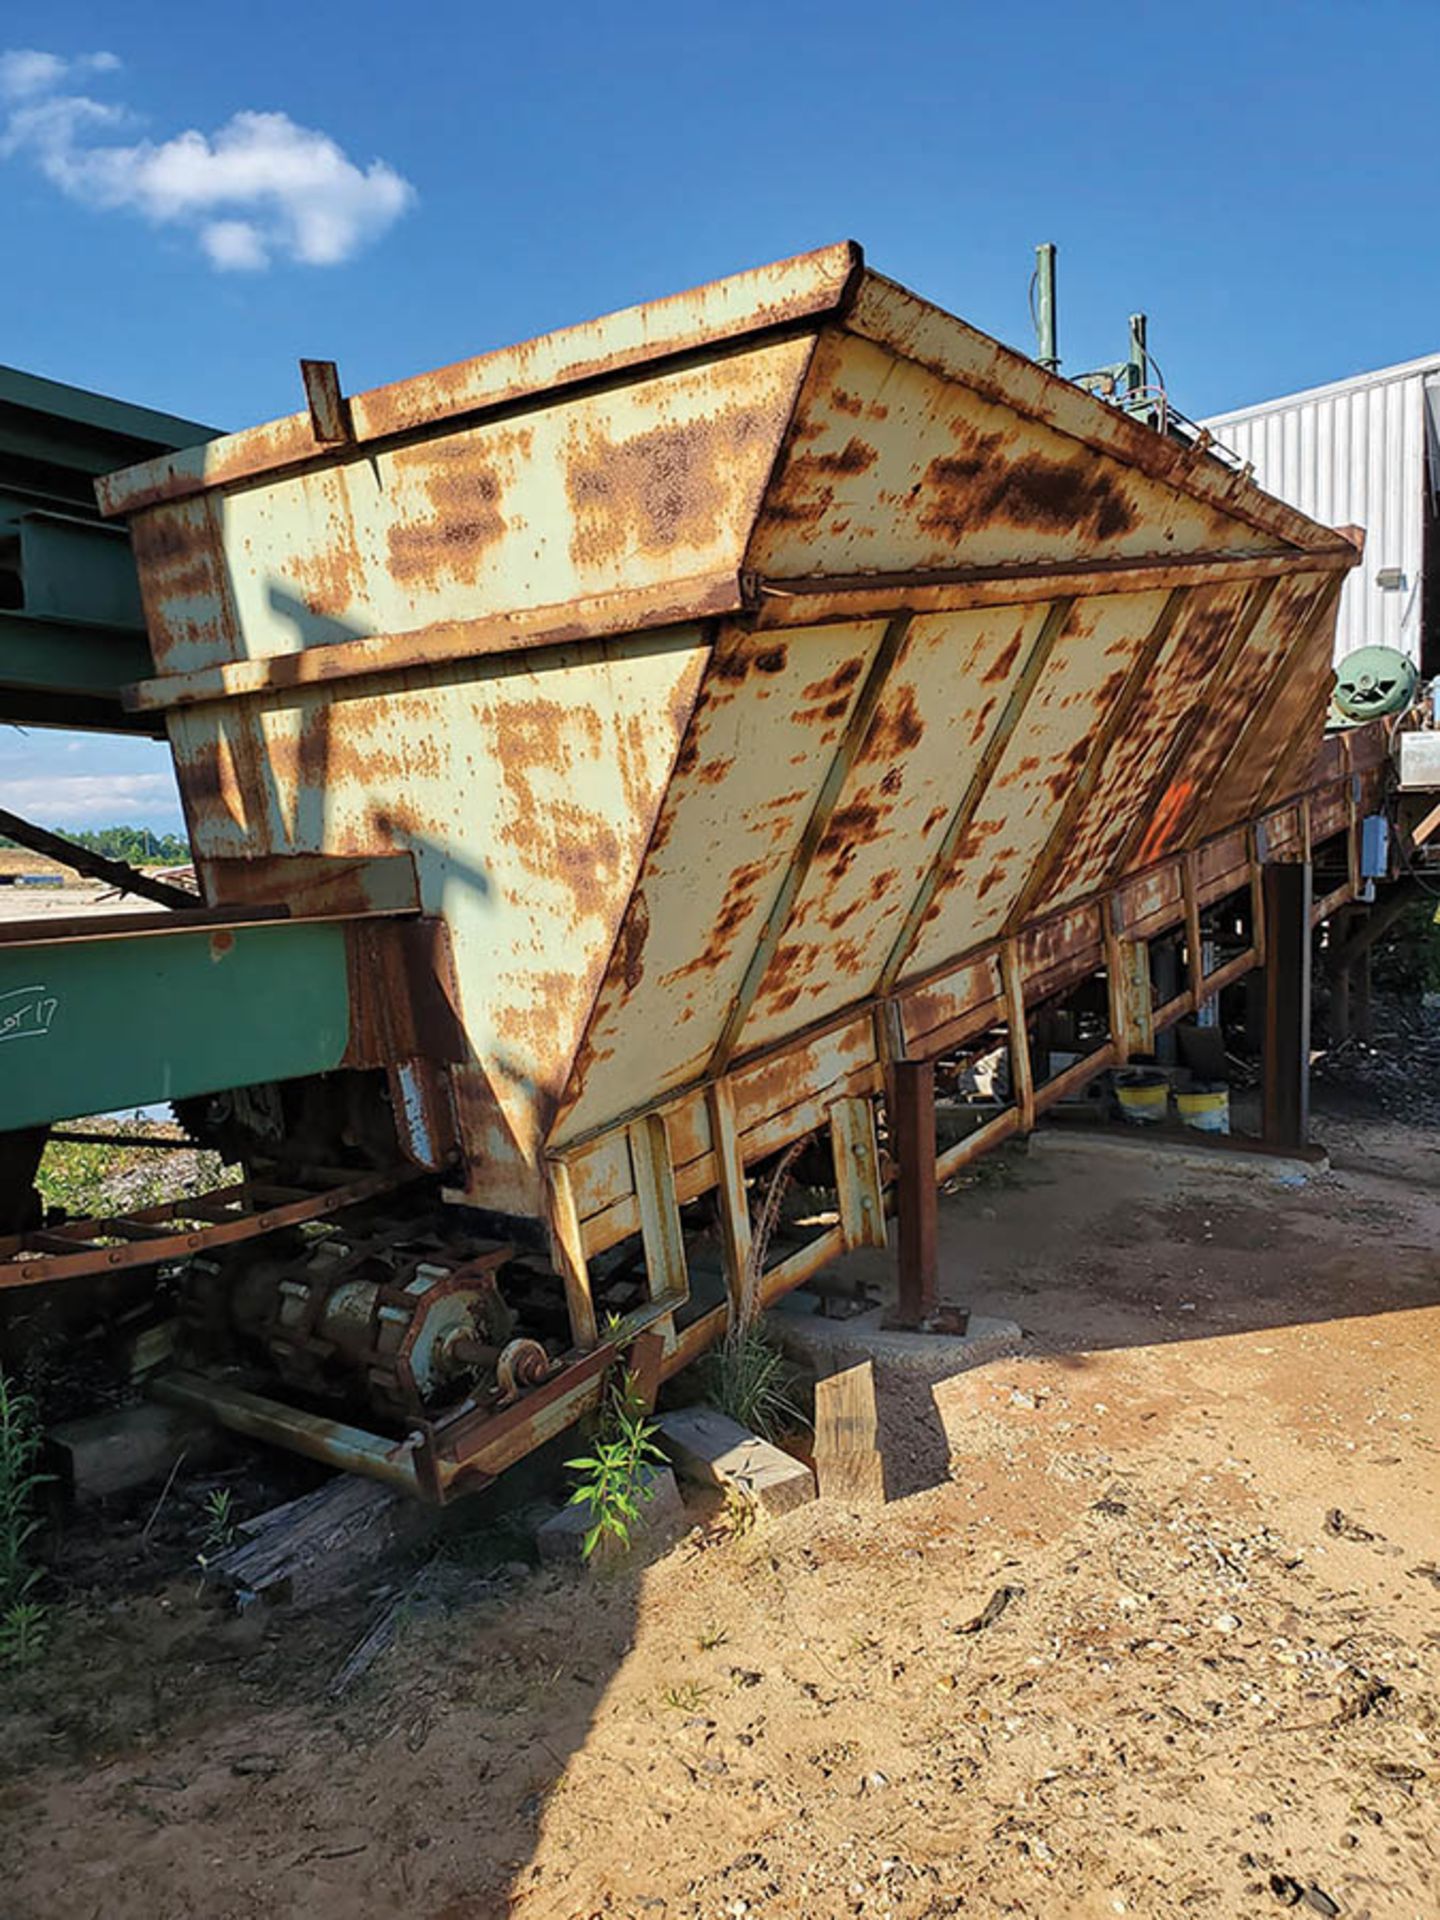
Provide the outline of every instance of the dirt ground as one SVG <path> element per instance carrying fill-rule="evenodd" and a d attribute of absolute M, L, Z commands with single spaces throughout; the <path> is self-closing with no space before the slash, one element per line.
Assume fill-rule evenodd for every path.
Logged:
<path fill-rule="evenodd" d="M 386 1596 L 370 1589 L 307 1617 L 276 1609 L 223 1620 L 188 1575 L 156 1587 L 131 1521 L 129 1571 L 77 1587 L 43 1666 L 13 1682 L 0 1745 L 0 1911 L 11 1920 L 413 1916 L 426 1920 L 888 1916 L 1337 1914 L 1412 1919 L 1440 1914 L 1440 1131 L 1382 1114 L 1332 1088 L 1318 1123 L 1333 1169 L 1310 1178 L 1195 1166 L 1081 1138 L 1007 1157 L 942 1204 L 947 1295 L 1024 1327 L 1016 1352 L 939 1383 L 890 1369 L 880 1379 L 892 1500 L 866 1512 L 820 1503 L 740 1532 L 712 1516 L 668 1552 L 599 1576 L 534 1570 L 502 1530 L 498 1570 L 462 1541 L 444 1607 L 421 1607 L 362 1682 L 332 1699 L 330 1680 Z"/>

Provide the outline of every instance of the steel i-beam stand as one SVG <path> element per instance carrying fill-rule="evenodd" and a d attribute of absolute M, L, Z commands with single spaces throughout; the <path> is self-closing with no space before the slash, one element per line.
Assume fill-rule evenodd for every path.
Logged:
<path fill-rule="evenodd" d="M 1308 1145 L 1311 978 L 1311 923 L 1312 877 L 1309 862 L 1276 862 L 1264 868 L 1265 968 L 1263 1106 L 1263 1141 L 1269 1149 L 1282 1152 L 1302 1149 Z"/>
<path fill-rule="evenodd" d="M 935 1108 L 935 1074 L 933 1061 L 901 1060 L 893 1064 L 895 1154 L 897 1161 L 896 1187 L 899 1299 L 893 1325 L 914 1330 L 933 1320 L 938 1308 L 938 1195 L 935 1173 L 937 1154 Z"/>

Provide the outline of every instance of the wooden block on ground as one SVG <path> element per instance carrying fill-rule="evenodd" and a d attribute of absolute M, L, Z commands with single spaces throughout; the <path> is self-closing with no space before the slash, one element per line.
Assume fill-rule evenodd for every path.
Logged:
<path fill-rule="evenodd" d="M 686 1513 L 673 1473 L 666 1467 L 646 1468 L 644 1478 L 650 1497 L 639 1502 L 639 1517 L 629 1530 L 632 1553 L 645 1545 L 664 1545 L 680 1535 L 686 1524 Z M 588 1503 L 570 1504 L 546 1520 L 535 1533 L 536 1544 L 541 1560 L 547 1563 L 583 1563 L 583 1540 L 593 1523 L 593 1515 Z M 616 1540 L 604 1537 L 587 1564 L 613 1564 L 627 1556 Z"/>
<path fill-rule="evenodd" d="M 204 1566 L 206 1583 L 228 1590 L 242 1608 L 260 1597 L 308 1605 L 353 1587 L 379 1559 L 398 1545 L 410 1543 L 436 1523 L 434 1513 L 390 1487 L 343 1473 L 312 1492 L 243 1524 L 239 1541 L 209 1558 Z"/>
<path fill-rule="evenodd" d="M 878 1445 L 878 1421 L 872 1361 L 867 1361 L 816 1381 L 815 1467 L 821 1497 L 853 1503 L 883 1503 L 885 1499 L 884 1459 Z"/>
<path fill-rule="evenodd" d="M 46 1435 L 60 1480 L 79 1499 L 98 1498 L 165 1479 L 183 1453 L 191 1464 L 203 1465 L 224 1443 L 210 1423 L 186 1411 L 144 1402 L 57 1424 Z"/>
<path fill-rule="evenodd" d="M 726 1490 L 735 1488 L 747 1495 L 761 1511 L 775 1516 L 816 1498 L 814 1478 L 806 1466 L 714 1408 L 701 1405 L 665 1412 L 657 1421 L 659 1441 L 682 1478 Z"/>

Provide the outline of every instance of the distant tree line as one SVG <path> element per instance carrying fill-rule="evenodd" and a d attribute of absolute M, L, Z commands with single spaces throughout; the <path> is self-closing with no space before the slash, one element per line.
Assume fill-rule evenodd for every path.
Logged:
<path fill-rule="evenodd" d="M 189 862 L 191 855 L 187 842 L 179 836 L 169 833 L 158 834 L 143 827 L 117 825 L 99 829 L 78 830 L 64 834 L 70 841 L 92 852 L 133 865 L 181 865 Z M 0 835 L 0 847 L 10 848 L 17 844 Z"/>

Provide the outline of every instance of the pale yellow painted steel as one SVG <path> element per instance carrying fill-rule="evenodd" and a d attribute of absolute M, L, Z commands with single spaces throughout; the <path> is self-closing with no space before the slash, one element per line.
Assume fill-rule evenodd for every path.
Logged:
<path fill-rule="evenodd" d="M 696 1076 L 708 1060 L 839 742 L 885 628 L 882 621 L 857 627 L 824 627 L 757 639 L 737 633 L 722 637 L 595 1009 L 576 1086 L 556 1136 L 561 1144 Z"/>
<path fill-rule="evenodd" d="M 355 446 L 443 425 L 467 414 L 519 405 L 601 379 L 636 377 L 646 365 L 708 347 L 712 352 L 764 330 L 815 322 L 842 306 L 864 263 L 856 243 L 844 241 L 588 321 L 348 397 Z M 317 449 L 308 412 L 301 412 L 102 478 L 96 488 L 104 514 L 131 513 L 164 500 L 279 472 L 313 459 Z"/>
<path fill-rule="evenodd" d="M 1119 694 L 1132 663 L 1157 621 L 1167 596 L 1161 592 L 1109 595 L 1077 603 L 1056 641 L 1020 723 L 999 762 L 993 782 L 960 844 L 905 973 L 922 972 L 998 935 L 1047 838 L 1068 783 L 1081 764 L 1092 734 L 1107 705 Z"/>
<path fill-rule="evenodd" d="M 1100 888 L 1113 873 L 1116 860 L 1151 800 L 1178 727 L 1188 726 L 1213 693 L 1213 675 L 1231 636 L 1237 631 L 1250 596 L 1264 590 L 1238 583 L 1192 589 L 1146 680 L 1120 737 L 1113 742 L 1089 799 L 1070 827 L 1067 842 L 1039 906 L 1051 911 Z"/>
<path fill-rule="evenodd" d="M 733 358 L 536 408 L 521 417 L 461 428 L 213 497 L 226 561 L 229 600 L 215 596 L 207 623 L 185 597 L 183 633 L 160 605 L 150 626 L 157 662 L 167 673 L 280 655 L 374 634 L 396 635 L 492 613 L 555 606 L 596 594 L 703 577 L 727 567 L 737 572 L 773 457 L 810 354 L 809 340 L 773 342 Z M 194 518 L 192 502 L 155 509 L 157 521 Z"/>
<path fill-rule="evenodd" d="M 1275 539 L 1083 445 L 874 344 L 835 332 L 823 338 L 799 408 L 794 450 L 779 473 L 748 554 L 746 564 L 767 578 L 988 566 L 1273 546 Z"/>
<path fill-rule="evenodd" d="M 1046 611 L 1039 606 L 923 616 L 913 623 L 859 757 L 842 792 L 831 827 L 803 887 L 743 1037 L 748 1051 L 861 998 L 874 987 L 904 921 Z"/>
<path fill-rule="evenodd" d="M 204 785 L 208 800 L 194 827 L 197 850 L 205 858 L 408 850 L 415 855 L 423 907 L 448 922 L 459 1006 L 475 1062 L 455 1078 L 463 1123 L 476 1145 L 474 1198 L 485 1205 L 535 1212 L 540 1142 L 566 1085 L 576 1045 L 641 860 L 708 652 L 694 628 L 625 642 L 473 663 L 463 675 L 433 672 L 382 683 L 362 698 L 317 688 L 282 706 L 245 702 L 176 713 L 171 724 L 183 784 L 191 797 Z"/>

